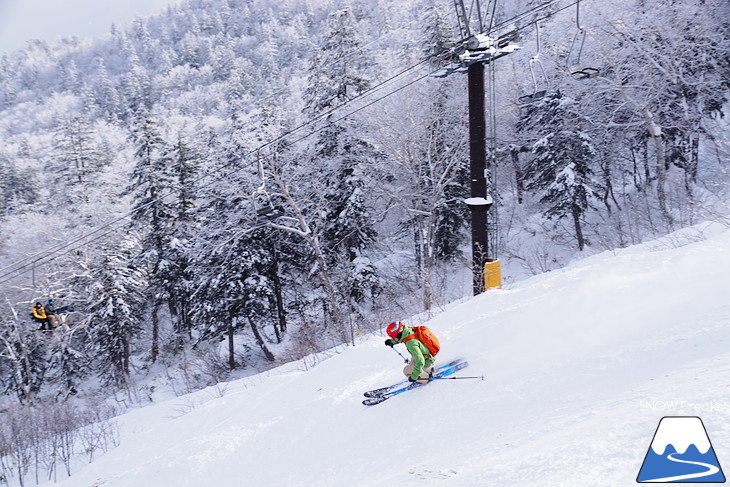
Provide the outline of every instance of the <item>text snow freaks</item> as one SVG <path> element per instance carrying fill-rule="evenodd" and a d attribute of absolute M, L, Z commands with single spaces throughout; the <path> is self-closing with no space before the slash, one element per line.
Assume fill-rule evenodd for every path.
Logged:
<path fill-rule="evenodd" d="M 705 402 L 695 402 L 683 400 L 644 400 L 640 401 L 640 412 L 651 412 L 687 414 L 708 413 L 721 413 L 730 411 L 730 407 L 724 404 L 713 401 Z"/>

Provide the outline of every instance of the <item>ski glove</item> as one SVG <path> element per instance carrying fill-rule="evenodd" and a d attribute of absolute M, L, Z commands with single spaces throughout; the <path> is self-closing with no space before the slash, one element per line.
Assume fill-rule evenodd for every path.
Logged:
<path fill-rule="evenodd" d="M 398 342 L 392 339 L 388 339 L 386 340 L 385 341 L 385 345 L 390 347 L 392 348 L 395 344 L 399 343 Z"/>

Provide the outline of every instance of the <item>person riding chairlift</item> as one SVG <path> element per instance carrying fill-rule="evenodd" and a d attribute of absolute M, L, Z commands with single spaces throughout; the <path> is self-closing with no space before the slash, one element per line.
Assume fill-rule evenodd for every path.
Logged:
<path fill-rule="evenodd" d="M 53 299 L 49 299 L 45 307 L 45 311 L 47 316 L 50 321 L 51 327 L 55 328 L 62 325 L 62 321 L 60 315 L 57 313 L 61 311 L 61 309 L 55 309 L 55 303 Z"/>
<path fill-rule="evenodd" d="M 52 330 L 53 328 L 52 322 L 41 303 L 37 302 L 33 308 L 31 313 L 34 320 L 39 322 L 42 324 L 38 330 Z"/>

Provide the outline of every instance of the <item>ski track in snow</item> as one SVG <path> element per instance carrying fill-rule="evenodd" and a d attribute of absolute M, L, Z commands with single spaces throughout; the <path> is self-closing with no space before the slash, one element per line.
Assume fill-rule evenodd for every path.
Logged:
<path fill-rule="evenodd" d="M 520 487 L 633 486 L 660 419 L 664 416 L 701 416 L 721 466 L 730 461 L 730 301 L 726 298 L 730 268 L 730 230 L 717 224 L 700 228 L 707 239 L 672 248 L 651 244 L 598 254 L 555 271 L 448 306 L 444 312 L 425 322 L 442 340 L 441 364 L 458 357 L 469 361 L 468 375 L 485 375 L 485 381 L 442 381 L 407 392 L 373 407 L 362 406 L 363 392 L 402 380 L 402 360 L 384 346 L 380 336 L 370 337 L 313 367 L 289 364 L 266 373 L 135 410 L 120 417 L 121 445 L 87 464 L 79 458 L 72 477 L 45 485 L 57 487 L 182 487 L 254 485 L 260 487 L 332 486 L 379 487 L 384 485 L 469 487 L 498 486 Z M 642 405 L 653 402 L 686 401 L 690 409 L 648 409 Z M 717 408 L 692 409 L 710 404 Z"/>

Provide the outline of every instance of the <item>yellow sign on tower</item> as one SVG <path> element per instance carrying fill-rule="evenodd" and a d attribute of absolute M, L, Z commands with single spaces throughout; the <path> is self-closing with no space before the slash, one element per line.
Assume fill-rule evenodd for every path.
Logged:
<path fill-rule="evenodd" d="M 493 288 L 501 288 L 501 270 L 500 263 L 499 259 L 488 259 L 484 266 L 484 289 L 487 290 Z"/>

